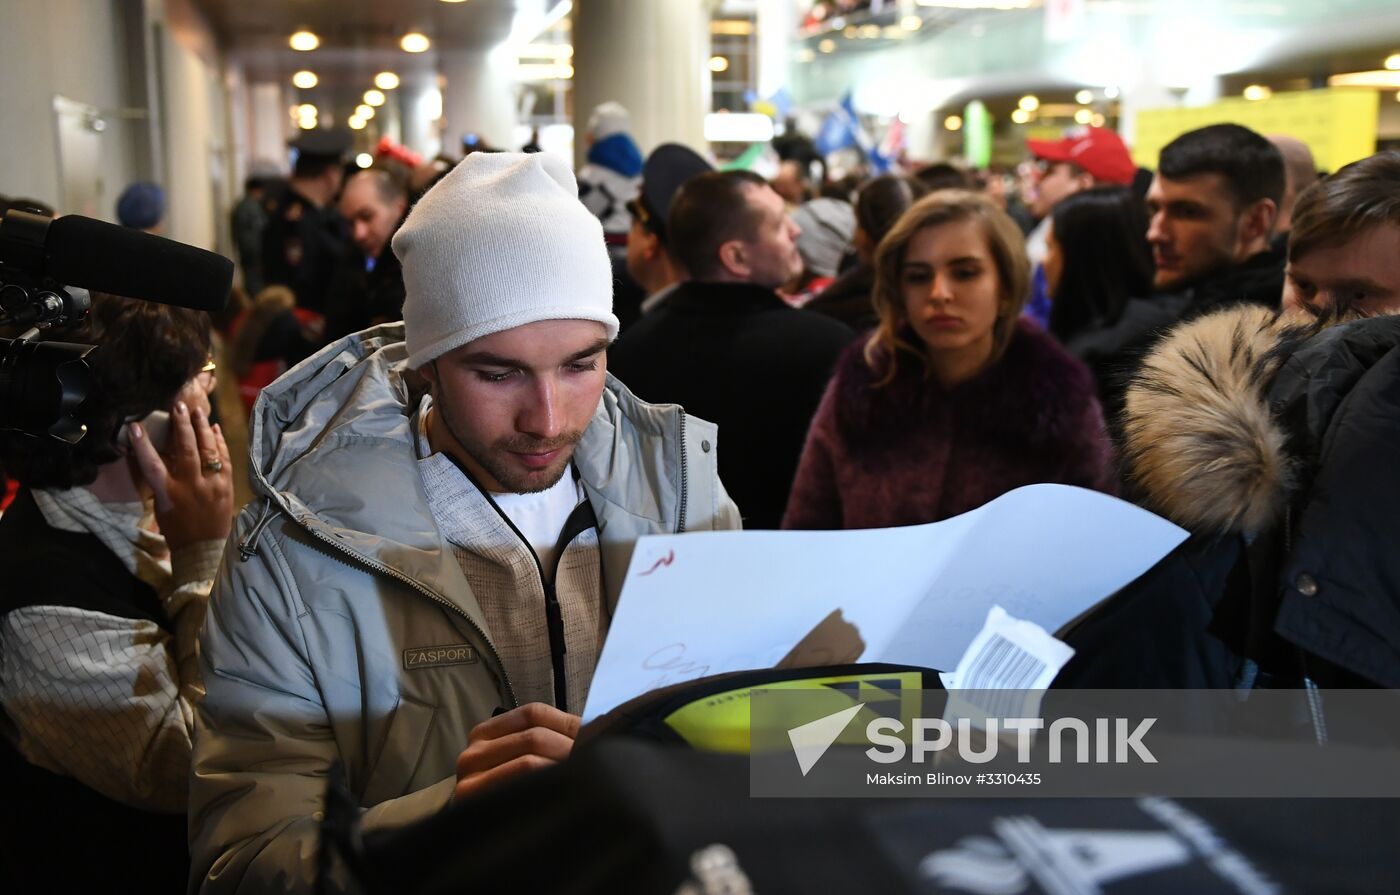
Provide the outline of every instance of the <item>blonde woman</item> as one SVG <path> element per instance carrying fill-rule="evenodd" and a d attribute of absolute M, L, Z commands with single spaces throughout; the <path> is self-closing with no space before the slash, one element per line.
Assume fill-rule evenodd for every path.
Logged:
<path fill-rule="evenodd" d="M 783 522 L 784 528 L 823 529 L 884 527 L 937 521 L 971 510 L 1016 487 L 1042 481 L 1113 490 L 1112 457 L 1093 380 L 1085 367 L 1036 326 L 1018 320 L 1029 293 L 1030 270 L 1021 233 L 1012 220 L 983 196 L 959 189 L 935 192 L 911 206 L 877 247 L 874 299 L 880 322 L 871 337 L 848 348 L 837 366 L 810 428 Z"/>

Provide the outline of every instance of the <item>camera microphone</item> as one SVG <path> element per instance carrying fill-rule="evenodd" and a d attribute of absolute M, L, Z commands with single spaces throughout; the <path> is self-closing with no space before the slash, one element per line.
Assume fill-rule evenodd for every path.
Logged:
<path fill-rule="evenodd" d="M 11 208 L 0 223 L 0 274 L 11 269 L 59 283 L 131 298 L 211 312 L 222 311 L 232 286 L 233 262 L 221 255 L 151 234 L 81 216 L 69 215 L 54 219 Z"/>

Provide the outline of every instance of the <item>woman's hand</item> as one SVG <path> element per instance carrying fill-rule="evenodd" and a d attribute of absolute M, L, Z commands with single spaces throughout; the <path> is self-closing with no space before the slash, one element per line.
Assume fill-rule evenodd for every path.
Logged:
<path fill-rule="evenodd" d="M 131 447 L 140 475 L 154 493 L 156 520 L 171 550 L 203 540 L 227 538 L 232 525 L 233 507 L 232 466 L 228 447 L 219 427 L 209 425 L 206 411 L 197 405 L 194 409 L 180 399 L 171 414 L 168 453 L 164 458 L 156 450 L 140 423 L 131 423 Z"/>

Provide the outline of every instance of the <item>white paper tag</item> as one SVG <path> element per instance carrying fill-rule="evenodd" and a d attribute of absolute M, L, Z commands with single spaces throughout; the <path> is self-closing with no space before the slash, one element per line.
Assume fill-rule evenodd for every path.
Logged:
<path fill-rule="evenodd" d="M 977 727 L 984 718 L 1034 717 L 1038 715 L 1044 691 L 1076 651 L 1035 623 L 1015 618 L 1007 613 L 997 604 L 990 609 L 982 629 L 972 641 L 953 672 L 943 680 L 947 688 L 950 677 L 958 692 L 950 696 L 945 711 L 945 720 L 967 717 Z M 1007 691 L 1004 696 L 989 691 Z"/>

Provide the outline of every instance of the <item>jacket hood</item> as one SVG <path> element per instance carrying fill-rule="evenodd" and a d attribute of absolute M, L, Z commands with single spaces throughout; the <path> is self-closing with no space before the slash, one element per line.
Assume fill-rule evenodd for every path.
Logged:
<path fill-rule="evenodd" d="M 347 336 L 300 363 L 259 395 L 250 422 L 250 476 L 253 490 L 305 525 L 328 525 L 339 538 L 374 531 L 359 547 L 369 554 L 379 553 L 380 533 L 389 533 L 401 543 L 416 549 L 437 550 L 440 536 L 420 511 L 427 499 L 417 465 L 414 413 L 427 384 L 408 365 L 402 323 L 391 323 Z M 672 522 L 679 517 L 680 439 L 663 437 L 678 434 L 679 408 L 642 403 L 610 376 L 602 400 L 573 460 L 595 504 L 608 501 L 631 515 L 657 522 Z"/>
<path fill-rule="evenodd" d="M 1253 305 L 1239 305 L 1189 322 L 1172 331 L 1145 359 L 1127 390 L 1123 421 L 1124 447 L 1129 472 L 1153 508 L 1194 533 L 1257 535 L 1278 521 L 1309 477 L 1334 412 L 1359 377 L 1393 344 L 1397 319 L 1316 322 Z"/>

